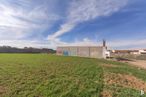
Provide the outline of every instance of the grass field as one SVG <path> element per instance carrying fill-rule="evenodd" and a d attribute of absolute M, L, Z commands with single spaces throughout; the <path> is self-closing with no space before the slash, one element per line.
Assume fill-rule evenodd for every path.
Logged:
<path fill-rule="evenodd" d="M 81 58 L 75 57 L 67 57 L 59 56 L 44 54 L 0 54 L 0 97 L 140 97 L 140 90 L 143 89 L 146 93 L 146 70 L 134 67 L 131 66 L 125 63 L 121 63 L 99 59 Z M 142 96 L 146 97 L 146 95 Z"/>

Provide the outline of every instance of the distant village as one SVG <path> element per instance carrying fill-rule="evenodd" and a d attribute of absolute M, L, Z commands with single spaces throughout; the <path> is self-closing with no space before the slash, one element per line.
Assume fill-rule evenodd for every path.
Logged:
<path fill-rule="evenodd" d="M 109 51 L 113 54 L 118 55 L 126 55 L 130 54 L 135 55 L 141 55 L 146 54 L 146 49 L 140 49 L 138 50 L 113 50 Z"/>

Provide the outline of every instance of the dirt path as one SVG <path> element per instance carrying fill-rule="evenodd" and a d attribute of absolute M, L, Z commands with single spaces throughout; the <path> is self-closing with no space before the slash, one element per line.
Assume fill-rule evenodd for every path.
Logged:
<path fill-rule="evenodd" d="M 144 68 L 146 69 L 146 61 L 140 60 L 134 60 L 132 61 L 128 61 L 128 63 L 132 64 L 139 67 Z"/>

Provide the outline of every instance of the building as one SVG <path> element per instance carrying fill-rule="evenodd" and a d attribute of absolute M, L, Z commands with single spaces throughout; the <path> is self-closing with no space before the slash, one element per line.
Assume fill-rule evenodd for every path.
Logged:
<path fill-rule="evenodd" d="M 106 50 L 105 55 L 106 53 L 106 58 L 110 58 L 111 56 L 111 51 L 110 50 Z"/>
<path fill-rule="evenodd" d="M 57 47 L 57 55 L 72 56 L 86 57 L 95 58 L 106 58 L 107 52 L 106 54 L 107 50 L 106 43 L 107 42 L 103 41 L 103 46 L 63 46 Z"/>
<path fill-rule="evenodd" d="M 135 55 L 140 54 L 139 51 L 140 50 L 112 50 L 111 54 L 113 55 L 111 56 L 120 56 L 131 55 Z"/>
<path fill-rule="evenodd" d="M 146 50 L 142 49 L 144 50 L 139 50 L 139 54 L 146 54 Z"/>
<path fill-rule="evenodd" d="M 141 55 L 146 54 L 146 50 L 144 49 L 140 49 L 142 50 L 114 50 L 111 52 L 112 56 L 116 56 L 119 55 L 117 56 L 130 55 Z"/>

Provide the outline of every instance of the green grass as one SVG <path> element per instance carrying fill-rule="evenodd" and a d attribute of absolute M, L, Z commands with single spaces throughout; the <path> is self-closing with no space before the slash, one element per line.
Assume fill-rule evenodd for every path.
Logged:
<path fill-rule="evenodd" d="M 38 55 L 32 54 L 31 55 L 25 54 L 12 54 L 14 55 L 7 54 L 3 54 L 1 55 L 0 56 L 0 75 L 1 73 L 0 80 L 0 84 L 1 86 L 6 87 L 7 93 L 3 95 L 7 97 L 13 96 L 11 97 L 35 97 L 33 96 L 40 97 L 61 97 L 88 97 L 92 96 L 97 97 L 99 96 L 102 88 L 102 68 L 94 62 L 89 62 L 93 60 L 89 59 L 80 58 L 80 59 L 76 58 L 68 57 L 70 58 L 65 57 L 48 55 L 43 54 Z"/>
<path fill-rule="evenodd" d="M 104 76 L 102 76 L 106 73 L 113 73 L 130 74 L 144 81 L 146 81 L 146 70 L 142 69 L 137 69 L 136 67 L 132 67 L 126 64 L 122 63 L 103 60 L 97 59 L 84 58 L 72 57 L 67 57 L 59 56 L 44 54 L 0 54 L 0 97 L 100 97 L 103 90 L 104 89 L 108 89 L 112 91 L 116 91 L 113 93 L 113 97 L 139 97 L 139 91 L 134 89 L 128 88 L 123 87 L 114 85 L 115 86 L 108 86 L 104 84 Z M 101 64 L 113 64 L 119 66 L 117 67 L 105 67 Z"/>

